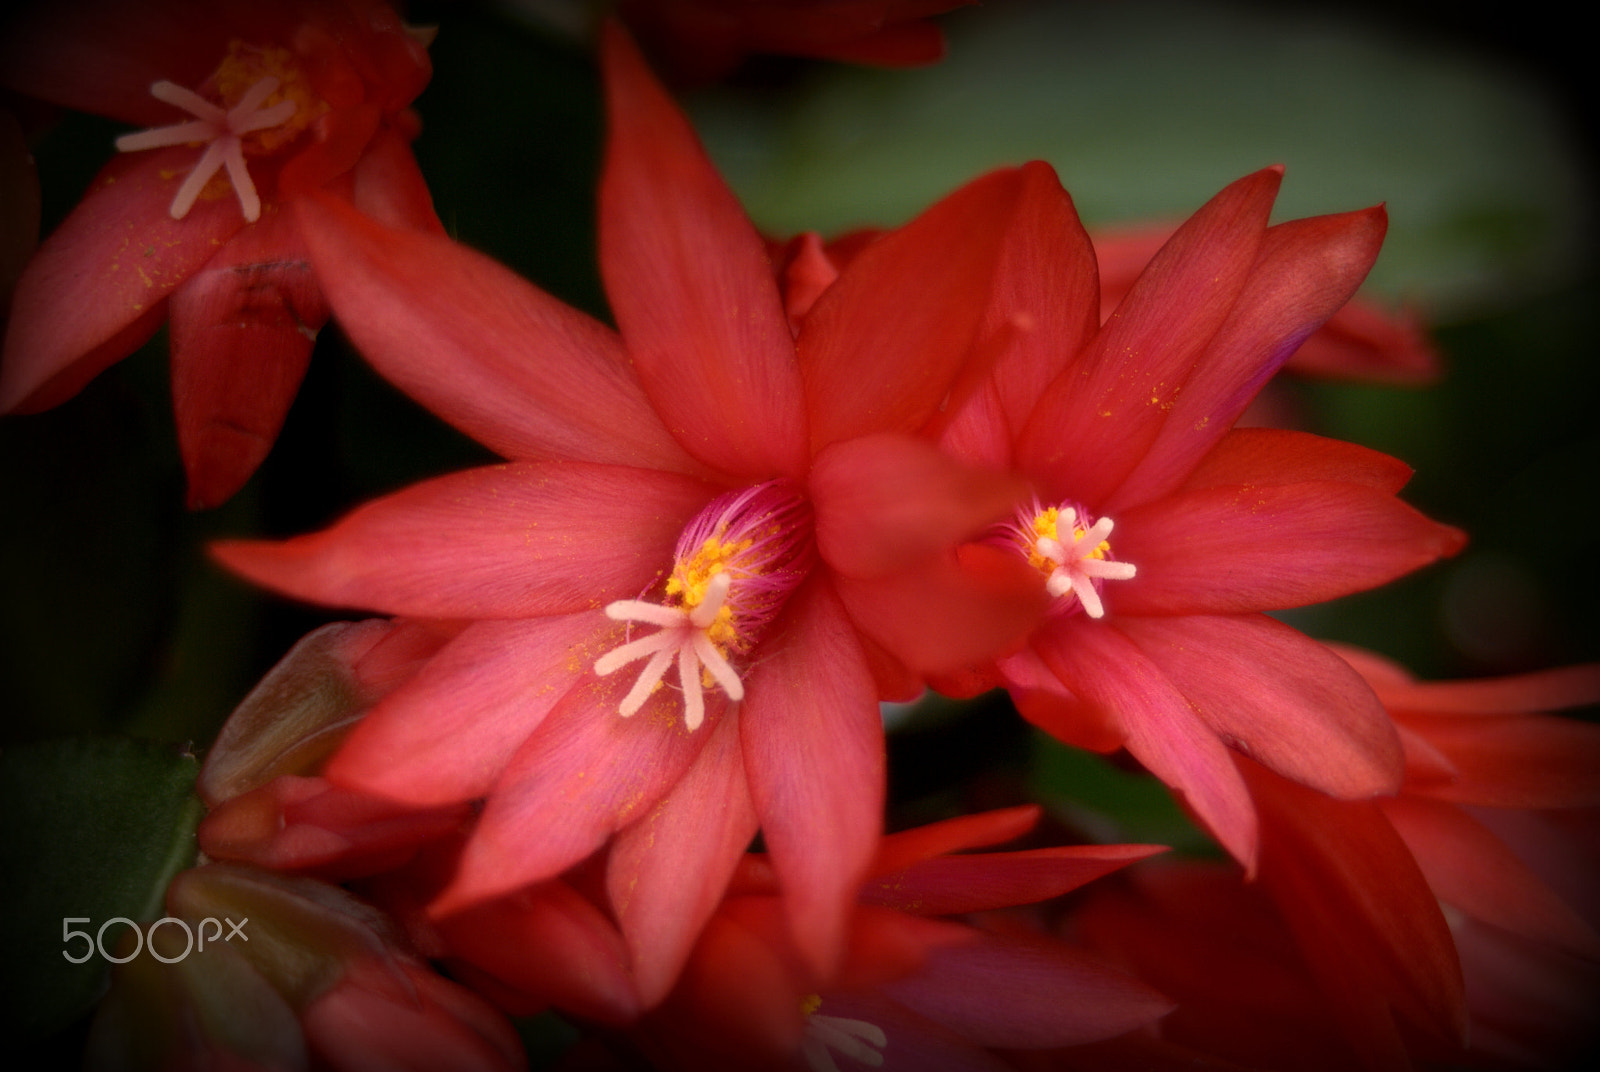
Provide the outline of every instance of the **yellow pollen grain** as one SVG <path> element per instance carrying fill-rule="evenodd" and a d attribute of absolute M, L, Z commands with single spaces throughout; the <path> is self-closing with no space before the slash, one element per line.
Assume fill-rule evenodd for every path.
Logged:
<path fill-rule="evenodd" d="M 1037 514 L 1031 524 L 1033 539 L 1029 541 L 1028 558 L 1030 565 L 1047 575 L 1052 573 L 1060 564 L 1040 554 L 1037 549 L 1037 540 L 1043 538 L 1054 540 L 1064 545 L 1070 542 L 1061 538 L 1059 534 L 1059 510 L 1055 507 L 1050 507 Z M 1110 551 L 1109 541 L 1102 541 L 1086 557 L 1105 560 Z M 1071 540 L 1081 539 L 1088 530 L 1088 526 L 1074 523 Z"/>
<path fill-rule="evenodd" d="M 821 1006 L 822 1000 L 819 994 L 812 994 L 803 998 L 801 1002 L 801 1010 L 803 1015 L 809 1016 L 815 1013 Z"/>
<path fill-rule="evenodd" d="M 213 76 L 215 90 L 225 109 L 231 109 L 256 83 L 269 76 L 279 79 L 278 87 L 260 106 L 267 109 L 284 100 L 290 100 L 297 106 L 294 115 L 280 125 L 249 133 L 243 140 L 246 153 L 270 153 L 295 139 L 314 121 L 329 110 L 329 106 L 315 95 L 302 69 L 291 51 L 277 46 L 257 47 L 235 39 L 229 43 L 227 55 Z"/>
<path fill-rule="evenodd" d="M 1037 549 L 1037 541 L 1042 538 L 1057 540 L 1058 511 L 1056 507 L 1049 507 L 1036 515 L 1031 524 L 1033 539 L 1028 542 L 1027 554 L 1030 565 L 1047 575 L 1053 572 L 1057 564 L 1039 553 Z"/>
<path fill-rule="evenodd" d="M 703 602 L 711 579 L 719 573 L 727 573 L 733 581 L 750 573 L 738 560 L 753 546 L 753 538 L 733 543 L 711 535 L 693 555 L 676 563 L 666 585 L 666 594 L 687 610 L 693 610 Z M 731 603 L 724 603 L 707 631 L 707 637 L 725 657 L 730 648 L 738 649 L 740 640 Z M 714 682 L 707 671 L 703 671 L 703 681 L 708 687 Z"/>

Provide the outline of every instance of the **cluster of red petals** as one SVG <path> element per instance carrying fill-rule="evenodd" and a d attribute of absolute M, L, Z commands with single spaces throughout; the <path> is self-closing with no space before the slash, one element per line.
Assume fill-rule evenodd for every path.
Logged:
<path fill-rule="evenodd" d="M 973 853 L 965 851 L 1014 839 L 1032 828 L 1039 810 L 1025 807 L 962 817 L 884 837 L 861 890 L 839 970 L 821 979 L 786 931 L 775 878 L 760 856 L 749 856 L 696 942 L 676 986 L 631 1031 L 637 1042 L 660 1068 L 707 1068 L 831 1067 L 808 1051 L 827 1048 L 839 1030 L 865 1038 L 888 1068 L 996 1068 L 989 1050 L 1049 1050 L 1108 1039 L 1157 1021 L 1172 1005 L 1160 994 L 1056 939 L 1027 927 L 982 928 L 956 919 L 1049 900 L 1161 850 L 1150 846 L 1116 845 Z"/>
<path fill-rule="evenodd" d="M 1336 311 L 1307 337 L 1282 365 L 1285 371 L 1304 375 L 1375 382 L 1422 384 L 1435 380 L 1441 372 L 1441 357 L 1413 312 L 1390 313 L 1372 301 L 1355 298 Z M 792 321 L 797 325 L 816 298 L 852 258 L 880 232 L 864 228 L 825 241 L 812 231 L 769 247 Z M 1109 318 L 1152 259 L 1170 239 L 1176 228 L 1169 225 L 1147 225 L 1090 231 L 1098 268 L 1102 323 Z"/>
<path fill-rule="evenodd" d="M 1068 743 L 1100 751 L 1125 748 L 1183 797 L 1234 857 L 1251 867 L 1256 855 L 1256 817 L 1233 754 L 1244 753 L 1288 777 L 1338 797 L 1360 798 L 1397 789 L 1402 769 L 1400 744 L 1379 700 L 1347 663 L 1265 612 L 1317 602 L 1379 585 L 1460 549 L 1463 534 L 1423 516 L 1395 496 L 1411 472 L 1393 458 L 1356 446 L 1293 431 L 1233 428 L 1246 406 L 1295 349 L 1347 302 L 1373 263 L 1386 227 L 1381 208 L 1267 226 L 1282 170 L 1268 169 L 1238 180 L 1205 205 L 1160 248 L 1102 325 L 1096 255 L 1068 197 L 1046 168 L 1024 168 L 1027 191 L 1000 264 L 984 332 L 997 357 L 990 374 L 943 430 L 942 445 L 961 459 L 1013 470 L 1029 479 L 1043 504 L 1068 503 L 1115 524 L 1110 551 L 1138 573 L 1103 586 L 1103 613 L 1052 613 L 1023 648 L 968 678 L 941 681 L 955 691 L 1004 683 L 1027 718 Z"/>
<path fill-rule="evenodd" d="M 1150 988 L 1030 925 L 1001 926 L 994 912 L 1051 899 L 1161 850 L 1147 845 L 1088 846 L 968 853 L 1025 835 L 1038 820 L 1038 808 L 1025 807 L 968 816 L 882 837 L 852 901 L 841 958 L 825 973 L 795 940 L 770 858 L 752 853 L 739 859 L 725 898 L 676 935 L 668 967 L 633 961 L 605 903 L 606 887 L 595 865 L 416 927 L 454 973 L 509 1012 L 526 1014 L 548 1007 L 621 1028 L 655 1067 L 671 1069 L 809 1067 L 801 1054 L 826 1040 L 840 1021 L 865 1023 L 888 1068 L 993 1068 L 991 1049 L 1046 1050 L 1096 1042 L 1154 1023 L 1172 1004 Z M 415 869 L 384 892 L 447 881 L 447 860 L 428 871 Z M 994 927 L 970 922 L 988 915 Z"/>
<path fill-rule="evenodd" d="M 1405 746 L 1406 780 L 1398 795 L 1372 800 L 1338 800 L 1295 783 L 1241 757 L 1238 763 L 1261 812 L 1260 883 L 1242 884 L 1237 870 L 1207 865 L 1153 866 L 1130 887 L 1101 891 L 1074 919 L 1076 933 L 1179 1002 L 1161 1028 L 1166 1040 L 1251 1067 L 1409 1069 L 1417 1062 L 1563 1067 L 1597 1042 L 1590 1013 L 1600 992 L 1600 927 L 1591 893 L 1600 810 L 1600 726 L 1536 713 L 1600 701 L 1600 667 L 1585 666 L 1480 682 L 1421 683 L 1370 653 L 1340 649 L 1387 703 Z"/>
<path fill-rule="evenodd" d="M 151 129 L 188 118 L 150 93 L 161 80 L 207 95 L 232 46 L 284 50 L 314 99 L 316 115 L 294 139 L 245 157 L 262 205 L 259 220 L 248 222 L 234 196 L 202 196 L 180 220 L 170 215 L 176 189 L 199 159 L 201 148 L 185 145 L 119 154 L 102 170 L 81 202 L 35 254 L 18 283 L 0 365 L 0 411 L 32 412 L 55 406 L 148 339 L 164 323 L 170 324 L 174 409 L 192 506 L 213 506 L 233 495 L 269 451 L 305 371 L 312 344 L 329 311 L 296 221 L 282 209 L 298 197 L 321 189 L 394 226 L 441 229 L 409 146 L 417 121 L 406 109 L 432 73 L 425 49 L 384 0 L 299 0 L 268 4 L 226 0 L 170 0 L 133 4 L 110 0 L 78 0 L 59 4 L 34 4 L 0 31 L 0 85 L 45 100 Z"/>
<path fill-rule="evenodd" d="M 1337 310 L 1292 353 L 1283 366 L 1286 371 L 1321 377 L 1405 384 L 1426 384 L 1439 377 L 1442 359 L 1413 312 L 1390 313 L 1373 302 L 1357 298 Z M 1174 226 L 1146 225 L 1092 231 L 1099 272 L 1103 319 L 1110 316 L 1150 261 L 1173 235 Z"/>
<path fill-rule="evenodd" d="M 761 53 L 833 59 L 886 67 L 909 67 L 933 63 L 942 58 L 946 49 L 942 32 L 928 18 L 973 0 L 620 0 L 615 9 L 668 80 L 681 85 L 707 84 L 733 71 L 747 55 Z"/>
<path fill-rule="evenodd" d="M 971 183 L 861 254 L 792 334 L 762 242 L 673 105 L 627 40 L 611 31 L 603 55 L 611 127 L 601 189 L 601 267 L 620 332 L 614 332 L 442 236 L 386 228 L 329 196 L 307 197 L 294 206 L 333 306 L 350 336 L 385 377 L 512 462 L 428 481 L 362 507 L 328 531 L 284 543 L 224 543 L 215 553 L 232 568 L 283 593 L 328 604 L 471 623 L 359 725 L 326 771 L 332 783 L 424 807 L 488 797 L 482 818 L 436 911 L 457 910 L 559 874 L 617 835 L 612 881 L 631 892 L 624 925 L 635 951 L 666 947 L 656 933 L 708 912 L 758 824 L 765 834 L 804 944 L 825 964 L 841 948 L 846 907 L 877 843 L 886 774 L 878 701 L 887 689 L 987 655 L 1023 636 L 1040 608 L 1024 566 L 991 554 L 960 565 L 953 549 L 1004 515 L 1023 485 L 955 463 L 916 433 L 935 419 L 963 368 L 1024 175 L 1004 170 Z M 609 602 L 659 597 L 680 533 L 720 495 L 777 479 L 796 485 L 809 502 L 816 563 L 765 628 L 743 670 L 743 702 L 709 689 L 701 728 L 687 729 L 677 688 L 659 687 L 630 718 L 618 715 L 631 674 L 596 675 L 595 660 L 625 642 L 629 630 L 601 611 Z"/>

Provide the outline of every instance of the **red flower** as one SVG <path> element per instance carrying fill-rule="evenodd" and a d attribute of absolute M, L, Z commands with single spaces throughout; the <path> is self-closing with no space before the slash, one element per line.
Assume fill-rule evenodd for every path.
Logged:
<path fill-rule="evenodd" d="M 620 0 L 616 9 L 668 79 L 681 84 L 704 84 L 732 72 L 749 53 L 766 53 L 834 59 L 888 67 L 909 67 L 933 63 L 943 57 L 945 48 L 942 32 L 926 18 L 973 1 L 969 0 Z"/>
<path fill-rule="evenodd" d="M 122 152 L 104 168 L 83 200 L 34 256 L 17 287 L 0 366 L 0 411 L 33 412 L 59 404 L 170 321 L 174 406 L 191 507 L 216 506 L 246 481 L 274 442 L 328 310 L 288 204 L 314 190 L 332 191 L 361 210 L 399 226 L 440 228 L 407 143 L 417 130 L 406 107 L 429 80 L 427 52 L 382 0 L 310 0 L 273 4 L 180 0 L 140 4 L 87 0 L 31 7 L 28 16 L 0 31 L 0 82 L 29 95 L 153 129 L 117 139 Z"/>
<path fill-rule="evenodd" d="M 427 482 L 363 507 L 325 533 L 286 542 L 221 545 L 218 557 L 249 577 L 300 598 L 473 623 L 363 721 L 327 770 L 332 781 L 422 806 L 488 796 L 487 808 L 439 910 L 462 907 L 559 874 L 620 831 L 622 840 L 659 804 L 687 817 L 676 851 L 639 846 L 629 881 L 637 890 L 688 885 L 707 907 L 760 820 L 805 944 L 824 964 L 838 953 L 846 907 L 875 847 L 885 784 L 876 669 L 934 671 L 995 650 L 1024 633 L 1036 607 L 1024 568 L 980 547 L 973 557 L 994 574 L 974 584 L 951 550 L 1008 510 L 1021 484 L 963 468 L 912 434 L 936 415 L 966 357 L 1020 176 L 1007 170 L 974 182 L 862 254 L 793 337 L 760 240 L 675 109 L 622 35 L 610 32 L 604 52 L 611 127 L 601 192 L 601 265 L 621 333 L 616 334 L 447 239 L 385 229 L 326 196 L 296 206 L 342 324 L 379 370 L 436 412 L 515 461 Z M 880 607 L 873 622 L 853 621 L 845 602 Z"/>
<path fill-rule="evenodd" d="M 1423 683 L 1369 652 L 1339 648 L 1377 691 L 1400 727 L 1406 750 L 1406 782 L 1397 797 L 1341 801 L 1297 784 L 1247 759 L 1237 759 L 1261 816 L 1260 890 L 1240 883 L 1238 873 L 1152 868 L 1134 899 L 1108 892 L 1077 918 L 1078 928 L 1181 1004 L 1163 1027 L 1172 1040 L 1228 1058 L 1287 1068 L 1408 1068 L 1419 1057 L 1454 1067 L 1485 1062 L 1560 1068 L 1595 1040 L 1590 1012 L 1600 989 L 1600 946 L 1592 895 L 1600 864 L 1595 851 L 1600 784 L 1600 727 L 1533 712 L 1600 701 L 1600 667 L 1584 666 L 1484 681 Z"/>
<path fill-rule="evenodd" d="M 1338 649 L 1368 679 L 1396 721 L 1406 749 L 1407 775 L 1401 795 L 1378 802 L 1383 816 L 1414 857 L 1433 894 L 1449 908 L 1465 981 L 1473 1051 L 1520 1063 L 1533 1053 L 1549 1067 L 1562 1066 L 1600 1041 L 1591 1014 L 1600 995 L 1600 907 L 1594 898 L 1600 866 L 1600 725 L 1538 713 L 1600 703 L 1600 665 L 1588 664 L 1502 678 L 1420 683 L 1396 665 L 1357 649 Z"/>
<path fill-rule="evenodd" d="M 1400 462 L 1362 448 L 1295 432 L 1231 427 L 1260 387 L 1297 346 L 1349 298 L 1375 258 L 1386 225 L 1381 209 L 1266 226 L 1281 171 L 1266 169 L 1227 187 L 1174 234 L 1102 326 L 1095 254 L 1069 200 L 1047 169 L 1035 168 L 1001 265 L 987 325 L 998 359 L 990 376 L 944 431 L 943 444 L 961 458 L 1012 469 L 1030 478 L 1039 496 L 988 541 L 1029 563 L 1053 608 L 1025 647 L 980 675 L 941 682 L 961 691 L 1003 682 L 1027 717 L 1066 742 L 1106 752 L 1123 746 L 1184 798 L 1233 855 L 1251 867 L 1256 853 L 1255 815 L 1229 750 L 1243 752 L 1291 778 L 1341 797 L 1362 797 L 1397 789 L 1401 772 L 1399 741 L 1373 693 L 1343 660 L 1264 613 L 1370 588 L 1459 549 L 1463 535 L 1424 517 L 1394 497 L 1410 473 Z"/>
<path fill-rule="evenodd" d="M 847 952 L 837 972 L 819 977 L 784 929 L 777 884 L 759 856 L 751 856 L 696 942 L 676 986 L 632 1031 L 655 1063 L 664 1068 L 784 1068 L 836 1069 L 835 1053 L 867 1065 L 901 1069 L 997 1067 L 990 1050 L 1042 1050 L 1103 1040 L 1154 1022 L 1172 1007 L 1162 996 L 1069 945 L 1022 924 L 988 929 L 946 918 L 1033 904 L 1058 896 L 1160 850 L 1150 846 L 1085 846 L 967 854 L 964 850 L 1012 839 L 1031 829 L 1039 810 L 1027 807 L 963 817 L 883 837 L 851 921 Z"/>

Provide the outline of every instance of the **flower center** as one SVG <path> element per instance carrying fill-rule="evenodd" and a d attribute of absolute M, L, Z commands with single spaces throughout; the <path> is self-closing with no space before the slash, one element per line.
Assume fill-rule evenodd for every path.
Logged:
<path fill-rule="evenodd" d="M 803 1000 L 802 1007 L 806 1020 L 800 1050 L 813 1072 L 841 1072 L 832 1051 L 868 1067 L 881 1067 L 884 1063 L 883 1049 L 889 1044 L 885 1032 L 875 1024 L 866 1021 L 817 1014 L 823 1000 L 816 994 Z"/>
<path fill-rule="evenodd" d="M 206 146 L 178 189 L 168 211 L 174 220 L 184 218 L 200 196 L 223 196 L 230 182 L 246 220 L 256 222 L 261 214 L 261 201 L 245 164 L 245 154 L 257 155 L 273 152 L 297 137 L 328 106 L 313 95 L 305 77 L 287 48 L 260 48 L 233 41 L 227 56 L 207 84 L 220 103 L 164 79 L 150 86 L 152 96 L 193 116 L 192 120 L 121 136 L 115 142 L 118 151 L 139 151 L 177 145 Z"/>
<path fill-rule="evenodd" d="M 1106 580 L 1129 580 L 1137 574 L 1134 564 L 1113 560 L 1108 538 L 1115 524 L 1108 516 L 1094 520 L 1080 507 L 1065 503 L 1044 508 L 1036 498 L 1031 507 L 1020 510 L 1016 522 L 1001 527 L 1003 534 L 1046 578 L 1046 591 L 1054 598 L 1068 601 L 1057 605 L 1063 611 L 1079 606 L 1092 618 L 1104 617 L 1105 610 L 1099 593 Z"/>
<path fill-rule="evenodd" d="M 796 484 L 787 480 L 775 480 L 720 496 L 707 505 L 681 533 L 661 601 L 623 600 L 609 604 L 604 612 L 614 620 L 658 626 L 658 632 L 625 642 L 596 660 L 595 672 L 603 677 L 639 660 L 648 660 L 618 709 L 624 717 L 634 715 L 676 662 L 687 729 L 696 730 L 705 718 L 704 689 L 718 686 L 731 701 L 743 700 L 743 684 L 733 661 L 749 656 L 761 634 L 809 571 L 814 556 L 812 511 Z"/>

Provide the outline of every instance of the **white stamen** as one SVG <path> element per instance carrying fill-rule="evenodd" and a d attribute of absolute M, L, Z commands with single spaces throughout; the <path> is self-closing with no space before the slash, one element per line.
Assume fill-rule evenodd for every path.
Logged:
<path fill-rule="evenodd" d="M 836 1050 L 842 1055 L 869 1067 L 881 1067 L 884 1063 L 883 1050 L 889 1042 L 882 1029 L 872 1023 L 859 1020 L 813 1014 L 807 1018 L 801 1051 L 814 1072 L 840 1072 L 830 1050 Z"/>
<path fill-rule="evenodd" d="M 298 106 L 286 99 L 267 109 L 260 106 L 280 85 L 278 78 L 267 76 L 254 83 L 232 109 L 225 110 L 188 89 L 168 81 L 158 81 L 150 88 L 151 95 L 194 116 L 194 120 L 120 136 L 115 143 L 118 151 L 136 151 L 201 142 L 210 142 L 177 191 L 168 211 L 173 219 L 185 218 L 212 176 L 225 168 L 247 222 L 257 222 L 261 212 L 260 198 L 246 167 L 242 138 L 247 134 L 281 125 L 294 117 Z"/>
<path fill-rule="evenodd" d="M 1114 528 L 1113 519 L 1103 516 L 1081 532 L 1077 533 L 1078 512 L 1074 507 L 1062 505 L 1058 510 L 1055 526 L 1056 537 L 1040 535 L 1033 540 L 1033 552 L 1053 566 L 1046 582 L 1046 592 L 1056 599 L 1072 594 L 1090 618 L 1103 618 L 1105 610 L 1095 580 L 1128 580 L 1136 575 L 1136 567 L 1131 563 L 1110 560 L 1097 556 Z"/>
<path fill-rule="evenodd" d="M 658 625 L 661 631 L 623 644 L 598 658 L 593 666 L 597 675 L 605 676 L 648 656 L 649 661 L 618 708 L 624 718 L 638 712 L 665 675 L 669 666 L 676 660 L 680 686 L 684 696 L 686 727 L 693 732 L 704 722 L 705 708 L 702 672 L 708 673 L 732 702 L 743 700 L 742 680 L 711 640 L 708 632 L 730 594 L 732 578 L 721 571 L 708 580 L 701 603 L 688 610 L 636 600 L 615 601 L 605 607 L 605 613 L 613 620 Z"/>

